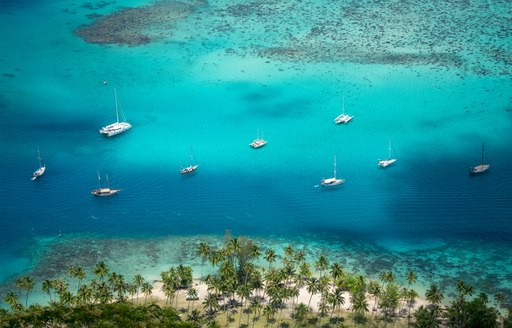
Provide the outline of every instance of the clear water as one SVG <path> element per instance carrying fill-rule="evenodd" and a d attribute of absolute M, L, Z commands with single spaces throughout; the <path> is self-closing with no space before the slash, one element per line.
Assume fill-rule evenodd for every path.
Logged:
<path fill-rule="evenodd" d="M 220 241 L 225 230 L 259 239 L 263 245 L 305 247 L 312 258 L 323 252 L 343 262 L 350 270 L 376 275 L 380 270 L 416 270 L 423 285 L 436 280 L 448 288 L 454 279 L 463 278 L 488 294 L 508 290 L 512 275 L 511 249 L 512 215 L 512 98 L 510 37 L 492 37 L 509 30 L 510 3 L 504 2 L 442 5 L 421 1 L 396 6 L 391 2 L 259 2 L 237 6 L 236 2 L 218 2 L 198 5 L 191 14 L 172 23 L 146 25 L 143 30 L 158 39 L 141 46 L 100 45 L 87 43 L 72 32 L 79 26 L 95 21 L 86 15 L 114 13 L 122 4 L 90 1 L 91 7 L 70 1 L 42 1 L 8 2 L 0 11 L 1 38 L 0 57 L 0 242 L 0 278 L 6 291 L 18 275 L 33 274 L 38 279 L 63 273 L 70 262 L 89 267 L 97 260 L 105 260 L 131 277 L 134 268 L 155 276 L 170 263 L 193 262 L 193 243 L 199 239 Z M 118 137 L 104 139 L 97 130 L 115 120 L 114 86 L 124 113 L 134 129 Z M 96 186 L 96 171 L 109 174 L 111 187 L 123 189 L 116 197 L 97 199 L 89 194 Z M 491 172 L 470 178 L 469 167 L 480 163 L 481 141 L 485 141 Z M 347 182 L 335 190 L 322 190 L 319 180 L 332 175 L 334 154 L 337 158 L 337 175 Z M 191 144 L 200 167 L 192 176 L 181 176 L 178 169 L 187 164 Z M 386 157 L 389 139 L 399 161 L 385 170 L 377 168 L 377 160 Z M 36 181 L 29 180 L 36 167 L 38 146 L 48 167 L 45 175 Z M 340 113 L 343 96 L 346 112 L 356 117 L 346 126 L 336 126 L 332 120 Z M 254 150 L 248 146 L 260 129 L 269 143 L 262 149 Z M 147 1 L 127 1 L 122 7 L 145 6 Z M 344 24 L 335 25 L 339 15 L 345 15 Z M 434 12 L 432 21 L 423 17 L 425 12 Z M 373 22 L 377 27 L 368 26 L 358 22 Z"/>

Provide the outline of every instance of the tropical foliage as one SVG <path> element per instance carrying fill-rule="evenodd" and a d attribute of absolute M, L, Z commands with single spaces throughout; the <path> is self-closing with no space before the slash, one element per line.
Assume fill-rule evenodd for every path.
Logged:
<path fill-rule="evenodd" d="M 105 262 L 98 262 L 88 273 L 82 267 L 70 266 L 66 277 L 42 280 L 39 287 L 48 297 L 48 305 L 29 305 L 30 292 L 38 286 L 29 275 L 16 280 L 17 291 L 9 291 L 2 298 L 12 311 L 0 310 L 0 327 L 217 327 L 221 324 L 230 327 L 339 327 L 354 326 L 375 327 L 386 326 L 431 328 L 444 327 L 512 327 L 512 313 L 504 317 L 497 309 L 507 301 L 504 293 L 496 294 L 491 302 L 485 293 L 473 297 L 473 287 L 460 280 L 456 285 L 457 295 L 448 303 L 444 303 L 444 294 L 438 284 L 432 283 L 424 295 L 429 304 L 412 311 L 419 294 L 412 288 L 418 277 L 411 270 L 398 277 L 391 271 L 382 271 L 375 280 L 362 275 L 349 273 L 339 262 L 331 262 L 327 256 L 307 254 L 304 250 L 288 246 L 280 253 L 272 248 L 262 249 L 254 242 L 246 238 L 228 236 L 223 245 L 209 245 L 203 242 L 198 243 L 196 253 L 201 263 L 201 279 L 207 287 L 207 295 L 200 295 L 193 281 L 192 267 L 179 265 L 160 273 L 161 290 L 166 299 L 160 302 L 152 297 L 154 285 L 138 273 L 129 279 L 111 270 Z M 209 263 L 210 268 L 203 277 L 204 267 Z"/>

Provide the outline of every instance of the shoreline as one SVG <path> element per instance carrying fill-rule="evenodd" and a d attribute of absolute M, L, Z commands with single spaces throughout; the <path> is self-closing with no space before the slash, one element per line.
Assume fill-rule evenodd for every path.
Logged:
<path fill-rule="evenodd" d="M 22 275 L 32 275 L 36 281 L 35 296 L 38 292 L 43 300 L 45 296 L 40 290 L 40 284 L 43 279 L 62 277 L 67 277 L 68 266 L 83 266 L 88 272 L 98 261 L 105 261 L 113 271 L 123 274 L 129 281 L 136 274 L 140 274 L 150 281 L 160 281 L 159 274 L 170 267 L 182 264 L 193 267 L 194 278 L 198 279 L 201 273 L 201 261 L 196 255 L 196 246 L 202 241 L 216 245 L 222 245 L 224 237 L 219 235 L 172 236 L 153 238 L 101 238 L 75 235 L 70 237 L 54 238 L 42 238 L 41 243 L 37 242 L 31 247 L 35 252 L 28 255 L 35 262 L 30 264 L 30 269 L 14 276 L 0 285 L 0 293 L 4 293 L 15 288 L 14 281 Z M 398 283 L 404 284 L 406 270 L 414 270 L 419 278 L 413 286 L 421 298 L 432 282 L 438 283 L 448 299 L 452 299 L 455 294 L 455 282 L 459 279 L 464 280 L 473 273 L 469 270 L 463 275 L 455 274 L 462 271 L 453 270 L 457 262 L 450 263 L 449 253 L 462 257 L 464 250 L 469 250 L 466 244 L 456 247 L 445 246 L 438 248 L 398 253 L 394 253 L 375 247 L 370 251 L 367 244 L 362 248 L 347 247 L 348 244 L 338 244 L 322 245 L 317 241 L 306 243 L 303 239 L 269 238 L 251 238 L 263 248 L 261 249 L 275 248 L 280 256 L 287 245 L 306 251 L 308 261 L 312 261 L 320 255 L 325 254 L 333 261 L 340 261 L 344 269 L 353 274 L 360 274 L 377 281 L 379 273 L 385 270 L 394 270 Z M 467 282 L 473 286 L 476 292 L 485 292 L 491 296 L 499 292 L 508 293 L 507 280 L 496 280 L 489 284 L 482 275 L 473 277 Z M 427 262 L 421 257 L 425 253 L 439 253 L 439 257 L 433 257 L 432 261 Z M 203 268 L 203 276 L 214 271 L 206 263 Z M 477 248 L 473 243 L 471 254 L 487 250 Z M 464 261 L 458 264 L 461 270 L 470 267 Z M 415 270 L 419 265 L 425 265 L 425 270 Z M 481 266 L 473 267 L 476 272 L 481 272 Z M 417 262 L 417 266 L 408 266 L 411 261 Z M 490 269 L 488 274 L 492 277 L 494 273 Z M 263 265 L 262 259 L 257 265 Z M 481 284 L 473 284 L 474 280 Z M 448 265 L 450 270 L 443 268 Z M 376 266 L 372 267 L 374 260 Z M 442 261 L 436 262 L 436 258 Z M 87 278 L 91 278 L 90 272 Z"/>

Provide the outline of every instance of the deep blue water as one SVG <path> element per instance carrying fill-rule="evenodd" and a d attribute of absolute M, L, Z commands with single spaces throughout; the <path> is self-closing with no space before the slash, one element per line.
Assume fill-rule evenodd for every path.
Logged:
<path fill-rule="evenodd" d="M 512 244 L 512 97 L 511 76 L 495 73 L 481 74 L 458 67 L 441 67 L 425 64 L 356 63 L 342 60 L 301 62 L 261 57 L 240 51 L 248 40 L 235 32 L 208 36 L 207 8 L 197 14 L 206 26 L 195 35 L 187 29 L 196 16 L 176 23 L 173 34 L 148 45 L 136 47 L 90 45 L 73 34 L 73 28 L 92 21 L 84 16 L 91 12 L 72 3 L 40 1 L 6 5 L 0 18 L 3 43 L 0 53 L 0 211 L 1 223 L 0 280 L 6 281 L 29 270 L 34 264 L 28 250 L 41 237 L 93 235 L 102 238 L 124 237 L 153 238 L 167 236 L 222 235 L 226 229 L 236 234 L 283 239 L 301 238 L 336 251 L 337 240 L 350 240 L 357 244 L 381 247 L 383 252 L 401 252 L 404 262 L 417 249 L 448 247 L 455 264 L 473 250 L 456 248 L 478 240 L 479 252 L 499 250 L 506 275 L 512 273 L 506 254 Z M 125 134 L 106 140 L 97 130 L 115 119 L 113 87 L 117 88 L 120 104 L 133 128 Z M 109 174 L 111 186 L 123 190 L 116 197 L 97 199 L 89 194 L 96 186 L 96 171 Z M 332 174 L 332 156 L 337 155 L 338 175 L 348 181 L 334 190 L 323 190 L 319 180 Z M 487 158 L 492 165 L 491 171 L 481 176 L 469 177 L 469 166 L 479 164 L 482 140 L 486 142 Z M 376 160 L 387 155 L 388 140 L 392 140 L 398 162 L 388 169 L 378 169 Z M 179 168 L 187 164 L 191 144 L 200 167 L 192 176 L 180 176 Z M 35 182 L 29 180 L 37 165 L 36 154 L 39 146 L 47 166 L 47 173 Z M 343 96 L 346 111 L 356 116 L 347 126 L 335 126 L 331 120 L 340 113 Z M 269 145 L 255 151 L 247 146 L 261 129 Z M 256 27 L 253 38 L 262 44 L 273 41 Z M 105 13 L 116 11 L 116 6 L 96 10 Z M 231 46 L 236 49 L 235 53 L 225 50 Z M 135 1 L 130 6 L 146 4 Z"/>

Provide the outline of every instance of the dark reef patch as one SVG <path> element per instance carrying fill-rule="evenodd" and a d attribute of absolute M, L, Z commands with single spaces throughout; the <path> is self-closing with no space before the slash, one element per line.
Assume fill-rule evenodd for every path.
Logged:
<path fill-rule="evenodd" d="M 201 1 L 190 3 L 186 3 L 174 1 L 161 1 L 152 5 L 143 7 L 133 8 L 126 8 L 104 17 L 100 17 L 96 21 L 89 25 L 82 26 L 75 30 L 76 35 L 81 36 L 87 43 L 104 44 L 113 44 L 133 46 L 146 44 L 159 37 L 161 30 L 160 24 L 168 25 L 186 17 L 193 12 L 195 7 L 205 4 Z"/>

